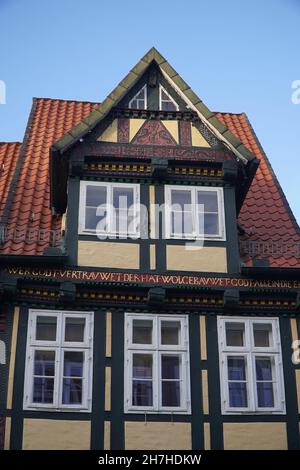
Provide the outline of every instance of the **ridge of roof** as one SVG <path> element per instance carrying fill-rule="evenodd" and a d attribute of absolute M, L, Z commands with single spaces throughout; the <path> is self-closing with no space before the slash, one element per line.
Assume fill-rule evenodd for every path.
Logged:
<path fill-rule="evenodd" d="M 33 97 L 32 100 L 42 100 L 47 101 L 45 100 L 56 101 L 71 103 L 70 102 L 80 103 L 85 104 L 83 103 L 95 105 L 99 105 L 102 103 L 98 101 L 83 100 L 67 99 L 60 98 L 42 97 Z"/>
<path fill-rule="evenodd" d="M 20 144 L 21 146 L 22 142 L 20 141 L 0 141 L 0 145 L 11 145 Z"/>
<path fill-rule="evenodd" d="M 89 131 L 94 128 L 125 95 L 128 91 L 137 81 L 153 61 L 157 64 L 165 77 L 174 87 L 177 92 L 183 95 L 191 108 L 196 111 L 199 117 L 202 121 L 216 136 L 220 140 L 245 164 L 250 161 L 256 158 L 229 129 L 217 119 L 216 115 L 208 108 L 198 96 L 161 54 L 153 46 L 129 72 L 96 109 L 92 111 L 90 115 L 71 129 L 61 138 L 55 142 L 52 146 L 53 151 L 62 153 L 69 148 Z"/>

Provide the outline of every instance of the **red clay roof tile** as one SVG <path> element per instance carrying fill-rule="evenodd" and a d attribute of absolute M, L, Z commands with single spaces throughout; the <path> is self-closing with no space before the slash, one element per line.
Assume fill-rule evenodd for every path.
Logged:
<path fill-rule="evenodd" d="M 21 146 L 21 143 L 17 142 L 10 143 L 0 143 L 0 217 L 2 217 L 7 198 L 13 177 L 18 159 Z"/>

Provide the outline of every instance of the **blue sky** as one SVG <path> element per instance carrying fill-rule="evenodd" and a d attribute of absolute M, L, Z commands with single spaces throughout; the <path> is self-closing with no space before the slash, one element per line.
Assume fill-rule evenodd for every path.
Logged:
<path fill-rule="evenodd" d="M 22 140 L 33 96 L 81 100 L 101 101 L 150 47 L 154 46 L 158 49 L 212 110 L 235 112 L 246 112 L 271 162 L 296 217 L 300 223 L 299 180 L 300 142 L 300 105 L 292 102 L 292 82 L 300 79 L 299 41 L 300 31 L 300 0 L 184 0 L 154 0 L 150 2 L 133 0 L 0 0 L 0 79 L 6 83 L 6 104 L 0 104 L 0 141 Z"/>

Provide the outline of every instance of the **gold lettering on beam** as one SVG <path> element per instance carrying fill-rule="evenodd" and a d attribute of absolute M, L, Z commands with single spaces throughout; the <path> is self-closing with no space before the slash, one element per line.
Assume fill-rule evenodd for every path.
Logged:
<path fill-rule="evenodd" d="M 181 285 L 205 287 L 237 288 L 288 289 L 300 289 L 300 281 L 294 280 L 260 280 L 244 278 L 215 277 L 205 276 L 177 275 L 166 275 L 141 273 L 115 272 L 104 272 L 73 270 L 41 269 L 31 268 L 27 269 L 12 267 L 8 267 L 6 271 L 9 275 L 22 277 L 29 276 L 35 278 L 46 278 L 79 280 L 84 281 L 126 283 L 152 284 L 169 285 Z"/>

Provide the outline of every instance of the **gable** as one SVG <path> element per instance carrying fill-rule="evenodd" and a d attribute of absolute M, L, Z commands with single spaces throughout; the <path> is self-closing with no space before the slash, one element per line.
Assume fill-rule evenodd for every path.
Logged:
<path fill-rule="evenodd" d="M 185 104 L 187 103 L 190 110 L 196 113 L 202 124 L 214 134 L 223 144 L 231 150 L 237 159 L 246 165 L 250 161 L 255 160 L 255 156 L 242 144 L 240 140 L 229 131 L 229 129 L 218 120 L 215 114 L 206 107 L 201 100 L 155 48 L 151 48 L 148 53 L 144 56 L 111 93 L 91 114 L 71 129 L 61 138 L 52 145 L 52 152 L 62 154 L 97 126 L 110 112 L 114 107 L 119 105 L 127 94 L 139 81 L 145 72 L 150 69 L 150 65 L 155 65 L 171 87 L 182 99 Z M 149 73 L 149 87 L 156 85 L 157 78 L 155 73 Z"/>

